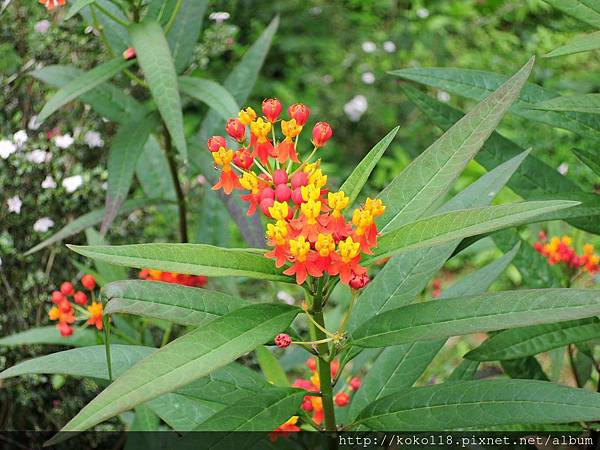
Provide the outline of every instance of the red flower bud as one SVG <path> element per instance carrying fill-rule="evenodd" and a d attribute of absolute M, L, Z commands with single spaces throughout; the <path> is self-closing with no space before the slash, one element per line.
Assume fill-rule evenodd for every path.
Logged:
<path fill-rule="evenodd" d="M 292 191 L 292 201 L 296 204 L 298 205 L 302 203 L 303 201 L 303 199 L 300 186 Z"/>
<path fill-rule="evenodd" d="M 225 128 L 228 135 L 240 142 L 244 141 L 245 135 L 245 127 L 238 118 L 232 118 L 228 120 Z"/>
<path fill-rule="evenodd" d="M 126 60 L 130 60 L 136 57 L 136 53 L 134 48 L 130 47 L 123 51 L 122 57 Z"/>
<path fill-rule="evenodd" d="M 292 194 L 292 192 L 290 188 L 285 184 L 280 184 L 276 187 L 275 192 L 275 196 L 278 202 L 286 202 L 291 198 Z"/>
<path fill-rule="evenodd" d="M 331 377 L 334 378 L 336 377 L 340 365 L 339 360 L 334 360 L 331 362 L 330 369 Z"/>
<path fill-rule="evenodd" d="M 305 363 L 306 365 L 310 370 L 314 372 L 316 369 L 317 363 L 315 358 L 309 358 Z"/>
<path fill-rule="evenodd" d="M 74 300 L 76 304 L 80 305 L 84 305 L 86 304 L 88 299 L 86 294 L 82 291 L 77 291 L 74 295 Z"/>
<path fill-rule="evenodd" d="M 65 298 L 63 294 L 61 292 L 57 291 L 53 291 L 51 295 L 52 302 L 58 304 L 63 300 L 65 300 Z"/>
<path fill-rule="evenodd" d="M 307 173 L 300 171 L 292 175 L 291 180 L 290 179 L 292 188 L 297 188 L 302 186 L 306 186 L 308 183 L 308 177 Z"/>
<path fill-rule="evenodd" d="M 351 278 L 349 282 L 349 284 L 351 288 L 356 290 L 360 289 L 364 287 L 368 284 L 370 280 L 368 274 L 364 273 L 363 274 L 359 274 L 353 273 Z"/>
<path fill-rule="evenodd" d="M 274 202 L 274 198 L 264 198 L 264 199 L 260 201 L 260 206 L 261 210 L 265 216 L 270 218 L 271 216 L 269 210 L 269 208 L 273 206 Z"/>
<path fill-rule="evenodd" d="M 271 123 L 275 122 L 280 114 L 282 109 L 281 103 L 276 99 L 265 99 L 262 103 L 262 110 L 263 114 L 267 119 Z"/>
<path fill-rule="evenodd" d="M 542 253 L 543 249 L 543 246 L 541 242 L 538 242 L 534 243 L 534 249 L 540 253 Z"/>
<path fill-rule="evenodd" d="M 73 328 L 66 323 L 62 322 L 59 322 L 56 327 L 62 336 L 65 337 L 71 336 L 73 333 Z"/>
<path fill-rule="evenodd" d="M 87 290 L 92 290 L 95 288 L 96 284 L 95 278 L 91 275 L 87 274 L 82 277 L 81 282 L 84 288 L 89 289 Z"/>
<path fill-rule="evenodd" d="M 226 141 L 225 137 L 221 136 L 213 136 L 208 139 L 207 144 L 208 148 L 212 153 L 216 152 L 222 147 L 226 147 Z"/>
<path fill-rule="evenodd" d="M 298 125 L 303 126 L 306 122 L 309 116 L 310 112 L 308 107 L 301 103 L 297 103 L 292 105 L 288 108 L 288 113 L 290 118 L 294 119 Z"/>
<path fill-rule="evenodd" d="M 547 237 L 546 233 L 542 230 L 538 233 L 539 238 L 541 241 L 545 241 L 547 238 Z"/>
<path fill-rule="evenodd" d="M 335 397 L 335 401 L 336 405 L 340 407 L 344 407 L 348 405 L 350 400 L 350 396 L 347 393 L 343 392 L 339 392 Z"/>
<path fill-rule="evenodd" d="M 282 169 L 278 169 L 273 172 L 273 183 L 276 185 L 287 184 L 288 180 L 288 175 L 286 171 Z"/>
<path fill-rule="evenodd" d="M 330 126 L 327 122 L 318 122 L 314 127 L 312 133 L 312 138 L 313 136 L 312 142 L 316 147 L 320 147 L 324 145 L 332 136 L 333 132 Z"/>
<path fill-rule="evenodd" d="M 69 313 L 72 311 L 72 307 L 71 303 L 67 300 L 66 299 L 62 301 L 61 301 L 58 306 L 60 311 L 63 313 Z"/>
<path fill-rule="evenodd" d="M 73 294 L 74 292 L 74 288 L 71 282 L 66 281 L 61 284 L 60 289 L 61 293 L 65 295 L 65 296 L 69 296 Z"/>
<path fill-rule="evenodd" d="M 275 192 L 272 188 L 268 187 L 264 187 L 260 193 L 259 197 L 260 201 L 261 201 L 268 198 L 270 199 L 274 199 L 275 197 Z"/>
<path fill-rule="evenodd" d="M 247 148 L 243 148 L 236 151 L 233 161 L 236 166 L 242 169 L 247 170 L 251 167 L 254 161 L 254 158 L 248 150 Z"/>
<path fill-rule="evenodd" d="M 361 386 L 361 382 L 360 378 L 356 377 L 354 377 L 350 380 L 349 385 L 349 389 L 353 391 L 357 391 L 360 387 Z"/>
<path fill-rule="evenodd" d="M 313 408 L 312 403 L 309 399 L 307 399 L 302 402 L 301 407 L 304 411 L 308 412 L 312 411 Z"/>
<path fill-rule="evenodd" d="M 291 343 L 292 342 L 291 338 L 288 334 L 282 333 L 281 333 L 276 336 L 274 341 L 275 341 L 276 346 L 280 348 L 284 348 L 288 347 Z"/>

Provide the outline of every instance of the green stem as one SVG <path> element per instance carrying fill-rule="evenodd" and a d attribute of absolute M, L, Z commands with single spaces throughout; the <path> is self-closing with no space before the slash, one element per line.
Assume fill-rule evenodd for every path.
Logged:
<path fill-rule="evenodd" d="M 318 359 L 318 369 L 323 408 L 325 427 L 326 431 L 333 432 L 337 431 L 333 399 L 333 393 L 330 362 L 327 358 L 329 351 L 328 343 L 322 343 L 317 345 Z M 313 298 L 312 310 L 311 311 L 313 320 L 325 329 L 325 325 L 322 309 L 323 298 L 322 293 L 323 293 L 322 286 L 319 285 L 316 294 Z M 321 340 L 326 338 L 326 334 L 310 321 L 310 332 L 312 340 Z"/>
<path fill-rule="evenodd" d="M 128 23 L 121 19 L 117 17 L 108 10 L 102 6 L 98 3 L 94 3 L 94 6 L 100 11 L 112 20 L 117 23 L 125 27 L 129 27 L 129 23 Z"/>
<path fill-rule="evenodd" d="M 171 137 L 165 125 L 164 138 L 165 136 L 165 151 L 176 192 L 179 215 L 179 224 L 180 238 L 182 243 L 188 243 L 187 210 L 185 197 L 179 178 L 172 143 Z"/>

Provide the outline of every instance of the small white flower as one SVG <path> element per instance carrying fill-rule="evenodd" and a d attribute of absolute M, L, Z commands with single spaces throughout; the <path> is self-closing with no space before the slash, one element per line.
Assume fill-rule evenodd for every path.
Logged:
<path fill-rule="evenodd" d="M 20 130 L 13 134 L 13 140 L 17 147 L 21 147 L 27 142 L 28 138 L 28 136 L 25 130 Z"/>
<path fill-rule="evenodd" d="M 68 193 L 71 193 L 78 189 L 83 183 L 83 179 L 81 175 L 70 176 L 62 180 L 62 186 L 65 188 Z"/>
<path fill-rule="evenodd" d="M 22 203 L 22 202 L 18 195 L 12 197 L 7 199 L 8 210 L 9 212 L 13 212 L 17 214 L 20 214 Z"/>
<path fill-rule="evenodd" d="M 87 144 L 89 148 L 103 147 L 104 143 L 100 133 L 95 131 L 89 131 L 85 133 L 84 138 L 85 143 Z"/>
<path fill-rule="evenodd" d="M 376 45 L 374 42 L 370 41 L 366 41 L 362 43 L 362 50 L 366 53 L 372 53 L 376 51 Z"/>
<path fill-rule="evenodd" d="M 74 141 L 73 137 L 69 134 L 68 133 L 64 135 L 59 135 L 54 138 L 54 141 L 57 146 L 62 149 L 66 149 L 70 147 L 74 142 Z"/>
<path fill-rule="evenodd" d="M 16 151 L 16 146 L 9 140 L 0 140 L 0 156 L 2 159 L 6 159 L 12 154 Z"/>
<path fill-rule="evenodd" d="M 385 52 L 390 53 L 392 53 L 396 51 L 396 46 L 394 42 L 390 41 L 385 41 L 383 44 L 383 48 Z"/>
<path fill-rule="evenodd" d="M 41 184 L 41 187 L 44 189 L 53 189 L 57 186 L 55 181 L 51 175 L 47 175 L 46 177 Z"/>
<path fill-rule="evenodd" d="M 277 293 L 277 298 L 287 304 L 292 305 L 295 303 L 295 300 L 293 296 L 292 296 L 287 292 L 282 290 Z"/>
<path fill-rule="evenodd" d="M 564 162 L 560 164 L 557 170 L 563 176 L 567 174 L 569 169 L 569 165 L 565 162 Z"/>
<path fill-rule="evenodd" d="M 361 80 L 366 84 L 373 84 L 375 81 L 375 77 L 373 73 L 371 72 L 366 72 L 361 75 Z"/>
<path fill-rule="evenodd" d="M 416 11 L 416 15 L 420 18 L 424 19 L 428 17 L 429 15 L 430 14 L 428 9 L 424 8 L 420 8 Z"/>
<path fill-rule="evenodd" d="M 230 14 L 227 12 L 214 12 L 209 15 L 209 20 L 213 20 L 217 23 L 222 23 L 230 18 Z"/>
<path fill-rule="evenodd" d="M 441 90 L 437 92 L 436 96 L 439 101 L 444 102 L 444 103 L 449 101 L 450 100 L 450 96 L 448 92 Z"/>
<path fill-rule="evenodd" d="M 33 226 L 33 230 L 37 232 L 45 232 L 47 231 L 54 226 L 54 221 L 47 217 L 44 217 L 39 219 L 35 222 Z"/>
<path fill-rule="evenodd" d="M 50 160 L 52 156 L 51 153 L 49 153 L 39 149 L 36 149 L 26 154 L 26 159 L 31 162 L 36 164 L 40 164 L 46 162 Z"/>
<path fill-rule="evenodd" d="M 49 29 L 51 24 L 50 21 L 43 19 L 45 20 L 38 21 L 34 26 L 34 30 L 39 33 L 45 33 Z"/>
<path fill-rule="evenodd" d="M 350 121 L 355 122 L 359 121 L 362 115 L 367 111 L 368 107 L 368 103 L 367 98 L 363 95 L 357 95 L 344 105 L 344 111 Z"/>
<path fill-rule="evenodd" d="M 38 130 L 40 127 L 42 125 L 37 122 L 37 115 L 35 115 L 31 117 L 28 122 L 28 129 L 33 130 Z"/>

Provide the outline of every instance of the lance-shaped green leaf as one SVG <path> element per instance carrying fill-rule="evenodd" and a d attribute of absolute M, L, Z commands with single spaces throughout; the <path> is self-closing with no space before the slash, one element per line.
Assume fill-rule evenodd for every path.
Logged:
<path fill-rule="evenodd" d="M 44 106 L 36 120 L 41 123 L 54 112 L 64 105 L 91 90 L 114 76 L 132 64 L 134 61 L 127 61 L 122 58 L 117 58 L 98 66 L 76 78 L 64 87 L 60 89 L 54 95 Z"/>
<path fill-rule="evenodd" d="M 516 424 L 538 424 L 592 421 L 600 419 L 600 394 L 541 381 L 525 380 L 485 380 L 456 382 L 409 389 L 383 398 L 373 403 L 363 410 L 355 423 L 363 425 L 374 430 L 414 431 L 421 430 L 427 431 L 461 429 L 467 427 L 481 427 Z"/>
<path fill-rule="evenodd" d="M 506 184 L 523 198 L 528 199 L 541 193 L 555 193 L 554 199 L 560 199 L 564 192 L 583 192 L 580 187 L 534 156 L 530 155 Z M 403 91 L 411 101 L 429 117 L 436 125 L 444 130 L 448 129 L 463 116 L 462 112 L 424 94 L 407 85 L 402 87 Z M 523 151 L 519 146 L 494 131 L 480 152 L 475 156 L 476 161 L 481 164 L 489 171 L 508 159 L 517 155 Z M 600 222 L 594 217 L 579 217 L 566 220 L 572 225 L 594 233 L 600 233 Z"/>
<path fill-rule="evenodd" d="M 107 367 L 105 348 L 103 345 L 92 345 L 55 353 L 27 360 L 7 369 L 0 373 L 0 379 L 29 374 L 61 374 L 73 376 L 109 379 Z M 156 348 L 140 346 L 111 344 L 111 358 L 113 377 L 118 377 L 135 364 L 156 351 Z"/>
<path fill-rule="evenodd" d="M 135 414 L 133 422 L 129 430 L 128 431 L 134 432 L 139 431 L 143 432 L 150 431 L 158 431 L 160 422 L 159 416 L 154 413 L 152 409 L 147 406 L 142 404 L 137 406 L 135 409 Z M 129 445 L 131 438 L 135 442 L 141 443 L 150 438 L 150 436 L 137 433 L 139 434 L 132 436 L 128 439 L 127 445 Z"/>
<path fill-rule="evenodd" d="M 176 200 L 176 194 L 172 176 L 165 176 L 169 171 L 168 161 L 163 150 L 155 137 L 152 134 L 147 141 L 145 146 L 136 166 L 136 176 L 146 196 L 150 198 L 160 198 L 170 200 Z"/>
<path fill-rule="evenodd" d="M 513 359 L 537 354 L 572 343 L 577 343 L 600 338 L 600 321 L 595 317 L 586 319 L 507 330 L 493 335 L 481 345 L 465 355 L 465 358 L 477 361 L 489 361 Z"/>
<path fill-rule="evenodd" d="M 121 313 L 132 314 L 157 318 L 184 325 L 202 326 L 237 309 L 248 305 L 247 301 L 220 292 L 160 282 L 137 280 L 126 280 L 107 284 L 102 291 L 104 296 L 109 300 L 104 310 L 106 314 Z"/>
<path fill-rule="evenodd" d="M 184 161 L 187 160 L 187 147 L 185 139 L 183 124 L 183 118 L 177 82 L 177 77 L 168 43 L 159 24 L 153 21 L 149 20 L 141 23 L 131 25 L 128 30 L 133 46 L 136 50 L 137 60 L 148 83 L 150 91 L 164 122 L 175 145 Z"/>
<path fill-rule="evenodd" d="M 39 344 L 48 344 L 80 347 L 88 346 L 96 344 L 95 333 L 90 329 L 83 328 L 75 330 L 72 336 L 65 337 L 61 336 L 55 326 L 45 326 L 34 328 L 7 336 L 0 338 L 0 346 L 13 346 Z"/>
<path fill-rule="evenodd" d="M 451 68 L 411 68 L 394 71 L 391 73 L 400 77 L 479 101 L 486 97 L 506 81 L 508 77 L 491 72 Z M 529 83 L 524 86 L 519 97 L 511 106 L 510 111 L 524 118 L 545 123 L 554 127 L 566 129 L 576 133 L 596 140 L 600 139 L 600 115 L 572 112 L 544 111 L 531 109 L 531 105 L 556 97 L 557 93 L 546 90 L 537 85 Z"/>
<path fill-rule="evenodd" d="M 556 49 L 545 55 L 546 58 L 562 56 L 595 50 L 600 48 L 600 31 L 577 37 L 567 44 Z"/>
<path fill-rule="evenodd" d="M 232 95 L 220 84 L 212 80 L 188 76 L 183 76 L 179 78 L 179 88 L 182 93 L 196 100 L 203 102 L 215 111 L 225 120 L 231 117 L 235 117 L 240 109 Z"/>
<path fill-rule="evenodd" d="M 348 208 L 352 206 L 362 190 L 371 173 L 399 130 L 399 125 L 391 131 L 374 146 L 355 168 L 342 185 L 339 190 L 344 192 L 349 198 Z"/>
<path fill-rule="evenodd" d="M 122 124 L 113 138 L 107 164 L 108 174 L 108 184 L 105 203 L 104 216 L 101 226 L 101 234 L 105 234 L 117 215 L 126 198 L 131 186 L 137 162 L 151 133 L 156 127 L 158 122 L 155 116 L 151 115 L 146 117 L 136 116 L 129 121 Z"/>
<path fill-rule="evenodd" d="M 78 13 L 84 8 L 95 2 L 97 0 L 78 0 L 70 6 L 68 11 L 64 19 L 64 20 L 68 20 L 73 17 Z"/>
<path fill-rule="evenodd" d="M 416 221 L 387 232 L 380 237 L 373 255 L 364 262 L 370 263 L 380 258 L 404 251 L 442 244 L 458 239 L 498 230 L 504 228 L 533 221 L 538 217 L 548 213 L 575 206 L 579 202 L 561 201 L 534 201 L 496 206 L 489 206 L 456 211 L 440 214 Z"/>
<path fill-rule="evenodd" d="M 225 442 L 232 433 L 242 431 L 272 431 L 295 414 L 303 398 L 306 394 L 305 390 L 286 388 L 277 388 L 273 387 L 252 395 L 245 396 L 233 405 L 221 411 L 198 426 L 195 431 L 213 431 L 230 432 L 226 434 L 220 433 L 215 437 L 215 441 L 210 441 L 208 448 L 223 448 Z"/>
<path fill-rule="evenodd" d="M 422 216 L 436 200 L 445 195 L 468 163 L 473 158 L 496 127 L 507 110 L 517 97 L 531 71 L 534 61 L 533 57 L 522 69 L 477 106 L 409 164 L 379 195 L 386 206 L 386 210 L 379 222 L 383 231 L 408 223 Z"/>
<path fill-rule="evenodd" d="M 600 94 L 581 94 L 583 95 L 561 96 L 545 101 L 536 104 L 531 106 L 532 109 L 558 111 L 571 111 L 587 113 L 600 114 Z"/>
<path fill-rule="evenodd" d="M 102 222 L 104 215 L 104 209 L 97 209 L 81 216 L 71 222 L 49 238 L 38 244 L 26 252 L 25 255 L 29 255 L 38 251 L 77 233 Z M 156 199 L 135 199 L 126 201 L 119 210 L 118 214 L 123 215 L 138 209 L 163 203 L 163 200 L 154 198 Z"/>
<path fill-rule="evenodd" d="M 199 37 L 202 30 L 202 24 L 208 1 L 206 0 L 182 0 L 178 13 L 167 37 L 174 60 L 175 66 L 177 73 L 183 72 L 188 66 L 191 59 Z"/>
<path fill-rule="evenodd" d="M 410 305 L 392 310 L 371 319 L 356 330 L 352 335 L 353 344 L 365 347 L 379 347 L 431 339 L 540 324 L 559 322 L 590 317 L 600 314 L 600 292 L 583 289 L 538 289 L 501 292 L 432 301 Z"/>
<path fill-rule="evenodd" d="M 599 160 L 598 155 L 591 152 L 587 150 L 579 149 L 573 149 L 572 151 L 577 157 L 581 161 L 585 164 L 595 173 L 600 176 L 600 164 Z"/>
<path fill-rule="evenodd" d="M 82 431 L 139 404 L 175 390 L 233 361 L 245 353 L 270 340 L 273 336 L 287 328 L 300 310 L 292 306 L 277 304 L 257 304 L 240 309 L 220 318 L 173 341 L 139 363 L 116 380 L 77 414 L 50 442 L 55 443 L 70 437 L 67 431 Z"/>
<path fill-rule="evenodd" d="M 263 346 L 256 347 L 256 354 L 259 365 L 266 379 L 271 383 L 277 386 L 289 386 L 289 382 L 285 373 L 279 362 L 267 347 Z"/>
<path fill-rule="evenodd" d="M 180 432 L 192 431 L 200 424 L 227 406 L 221 403 L 193 398 L 177 393 L 168 393 L 145 403 L 149 408 L 174 430 Z"/>
<path fill-rule="evenodd" d="M 82 246 L 68 245 L 72 250 L 87 257 L 108 262 L 112 264 L 136 268 L 144 268 L 196 275 L 215 276 L 242 276 L 276 281 L 291 282 L 291 278 L 282 274 L 280 270 L 275 267 L 272 260 L 265 257 L 261 251 L 221 248 L 203 244 L 178 244 L 157 243 L 153 244 L 139 244 L 115 246 Z"/>
<path fill-rule="evenodd" d="M 133 115 L 139 113 L 143 106 L 131 96 L 124 94 L 122 90 L 110 83 L 104 82 L 93 89 L 81 95 L 80 100 L 85 103 L 87 103 L 99 114 L 115 122 L 120 123 L 128 120 Z M 82 70 L 71 66 L 49 65 L 30 73 L 31 76 L 54 87 L 63 88 L 86 73 Z"/>
<path fill-rule="evenodd" d="M 116 266 L 102 262 L 96 261 L 94 265 L 97 270 L 95 271 L 99 277 L 96 280 L 99 285 L 103 286 L 109 282 L 112 282 L 120 280 L 124 280 L 128 278 L 128 270 L 125 268 Z M 92 227 L 85 230 L 85 234 L 88 245 L 106 245 L 109 243 Z M 77 268 L 83 273 L 89 273 L 79 267 Z"/>
<path fill-rule="evenodd" d="M 591 25 L 596 28 L 600 28 L 600 7 L 596 0 L 544 0 L 549 4 L 569 15 Z"/>

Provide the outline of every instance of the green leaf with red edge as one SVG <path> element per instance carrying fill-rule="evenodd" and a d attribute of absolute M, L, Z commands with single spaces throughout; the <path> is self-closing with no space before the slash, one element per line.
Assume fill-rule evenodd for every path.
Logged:
<path fill-rule="evenodd" d="M 277 304 L 256 304 L 237 310 L 183 336 L 171 342 L 127 371 L 85 407 L 56 435 L 47 444 L 57 443 L 72 436 L 72 432 L 83 431 L 111 417 L 147 401 L 173 391 L 227 364 L 271 339 L 278 333 L 286 329 L 301 310 L 293 306 Z"/>
<path fill-rule="evenodd" d="M 265 257 L 263 251 L 248 249 L 230 249 L 201 244 L 183 244 L 156 243 L 152 244 L 138 244 L 114 246 L 85 246 L 67 245 L 70 249 L 87 257 L 117 265 L 142 269 L 142 268 L 196 275 L 203 275 L 212 277 L 229 276 L 239 276 L 286 282 L 293 282 L 292 278 L 282 274 L 271 259 Z"/>

